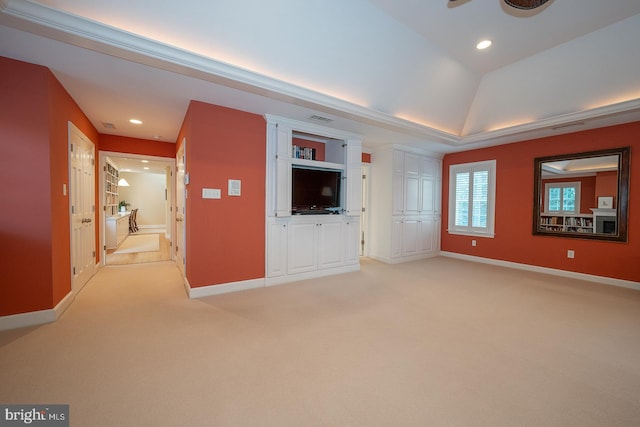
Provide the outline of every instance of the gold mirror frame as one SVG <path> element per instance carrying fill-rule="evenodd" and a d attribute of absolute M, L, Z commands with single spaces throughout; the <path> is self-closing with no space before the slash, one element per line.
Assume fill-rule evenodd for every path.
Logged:
<path fill-rule="evenodd" d="M 533 235 L 538 235 L 608 241 L 627 242 L 628 208 L 630 147 L 619 148 L 536 158 L 534 160 L 534 190 L 533 213 Z M 567 231 L 553 231 L 542 225 L 543 204 L 542 165 L 546 163 L 570 160 L 587 159 L 589 158 L 618 155 L 618 167 L 616 205 L 616 233 L 594 233 Z"/>

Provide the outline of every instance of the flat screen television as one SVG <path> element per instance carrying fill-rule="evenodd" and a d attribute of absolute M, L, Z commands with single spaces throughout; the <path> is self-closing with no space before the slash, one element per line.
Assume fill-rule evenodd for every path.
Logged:
<path fill-rule="evenodd" d="M 292 214 L 324 214 L 339 213 L 341 206 L 341 181 L 342 171 L 338 170 L 324 169 L 318 169 L 294 166 L 292 169 Z"/>

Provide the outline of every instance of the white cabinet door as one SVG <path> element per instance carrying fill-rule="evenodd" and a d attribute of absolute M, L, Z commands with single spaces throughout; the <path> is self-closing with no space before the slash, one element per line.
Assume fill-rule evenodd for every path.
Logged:
<path fill-rule="evenodd" d="M 419 213 L 420 203 L 420 179 L 419 175 L 407 174 L 405 176 L 405 200 L 404 215 L 415 215 Z"/>
<path fill-rule="evenodd" d="M 418 253 L 418 243 L 419 239 L 418 235 L 419 231 L 419 221 L 414 219 L 408 220 L 406 219 L 402 221 L 402 256 L 409 256 L 414 255 Z"/>
<path fill-rule="evenodd" d="M 276 196 L 276 217 L 287 217 L 291 215 L 291 143 L 292 133 L 291 129 L 278 124 L 276 131 L 276 184 L 275 188 Z"/>
<path fill-rule="evenodd" d="M 343 222 L 327 222 L 321 221 L 316 224 L 316 228 L 318 233 L 318 269 L 330 268 L 339 266 L 343 264 L 343 250 L 342 246 L 343 240 Z"/>
<path fill-rule="evenodd" d="M 350 216 L 360 216 L 362 212 L 362 149 L 360 141 L 351 139 L 348 143 L 346 148 L 346 193 L 345 206 L 346 214 Z"/>
<path fill-rule="evenodd" d="M 318 251 L 317 236 L 317 224 L 314 222 L 303 222 L 303 223 L 289 222 L 288 233 L 288 263 L 287 270 L 288 274 L 293 274 L 317 270 L 317 255 Z"/>
<path fill-rule="evenodd" d="M 400 151 L 394 151 L 393 154 L 392 191 L 392 215 L 402 215 L 404 210 L 404 181 L 405 177 L 404 172 L 404 153 Z"/>
<path fill-rule="evenodd" d="M 434 242 L 433 236 L 434 232 L 435 224 L 434 219 L 429 218 L 419 220 L 418 229 L 418 252 L 423 253 L 428 253 L 433 252 L 434 248 L 433 246 Z"/>
<path fill-rule="evenodd" d="M 420 180 L 421 176 L 420 173 L 421 159 L 417 155 L 405 154 L 404 169 L 404 215 L 414 215 L 419 213 L 420 207 Z"/>
<path fill-rule="evenodd" d="M 287 273 L 287 234 L 287 226 L 286 222 L 276 221 L 268 223 L 267 234 L 267 277 L 276 277 L 284 275 Z"/>
<path fill-rule="evenodd" d="M 343 225 L 344 253 L 344 263 L 348 265 L 357 264 L 359 260 L 360 248 L 360 226 L 358 218 L 349 218 Z"/>
<path fill-rule="evenodd" d="M 403 229 L 403 225 L 402 221 L 398 219 L 392 220 L 391 241 L 391 258 L 399 258 L 402 254 L 402 247 Z"/>
<path fill-rule="evenodd" d="M 419 210 L 421 214 L 434 213 L 435 209 L 435 199 L 434 195 L 435 191 L 435 183 L 433 177 L 429 176 L 421 176 L 420 183 L 421 190 L 420 199 L 420 203 Z"/>

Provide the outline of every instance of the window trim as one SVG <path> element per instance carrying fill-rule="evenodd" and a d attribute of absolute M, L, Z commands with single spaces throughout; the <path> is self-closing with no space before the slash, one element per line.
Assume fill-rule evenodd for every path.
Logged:
<path fill-rule="evenodd" d="M 448 224 L 447 233 L 452 234 L 491 238 L 495 237 L 495 211 L 496 189 L 496 168 L 497 160 L 492 160 L 450 165 L 449 168 L 449 179 Z M 455 226 L 456 194 L 456 175 L 459 173 L 468 173 L 472 174 L 479 171 L 488 171 L 487 206 L 487 214 L 486 227 L 460 226 Z M 473 189 L 470 187 L 469 192 L 470 205 L 469 211 L 471 215 L 472 209 Z"/>
<path fill-rule="evenodd" d="M 544 214 L 561 215 L 576 215 L 581 213 L 581 181 L 573 181 L 569 182 L 563 181 L 558 182 L 548 182 L 544 183 Z M 553 211 L 549 210 L 549 192 L 551 188 L 575 188 L 575 210 L 571 211 L 562 210 L 563 203 L 561 198 L 561 209 L 557 211 Z"/>

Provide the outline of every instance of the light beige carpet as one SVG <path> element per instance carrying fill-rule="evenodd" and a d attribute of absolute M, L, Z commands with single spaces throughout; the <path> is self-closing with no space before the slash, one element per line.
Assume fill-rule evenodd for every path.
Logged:
<path fill-rule="evenodd" d="M 117 254 L 144 252 L 152 252 L 160 250 L 159 242 L 159 238 L 158 234 L 136 234 L 127 236 L 123 243 L 118 248 L 114 253 Z"/>
<path fill-rule="evenodd" d="M 640 419 L 640 293 L 636 291 L 444 258 L 436 258 L 393 266 L 365 260 L 360 272 L 194 300 L 187 298 L 177 268 L 171 262 L 104 268 L 92 279 L 57 323 L 0 333 L 0 403 L 69 403 L 72 426 L 613 426 L 637 426 Z"/>

